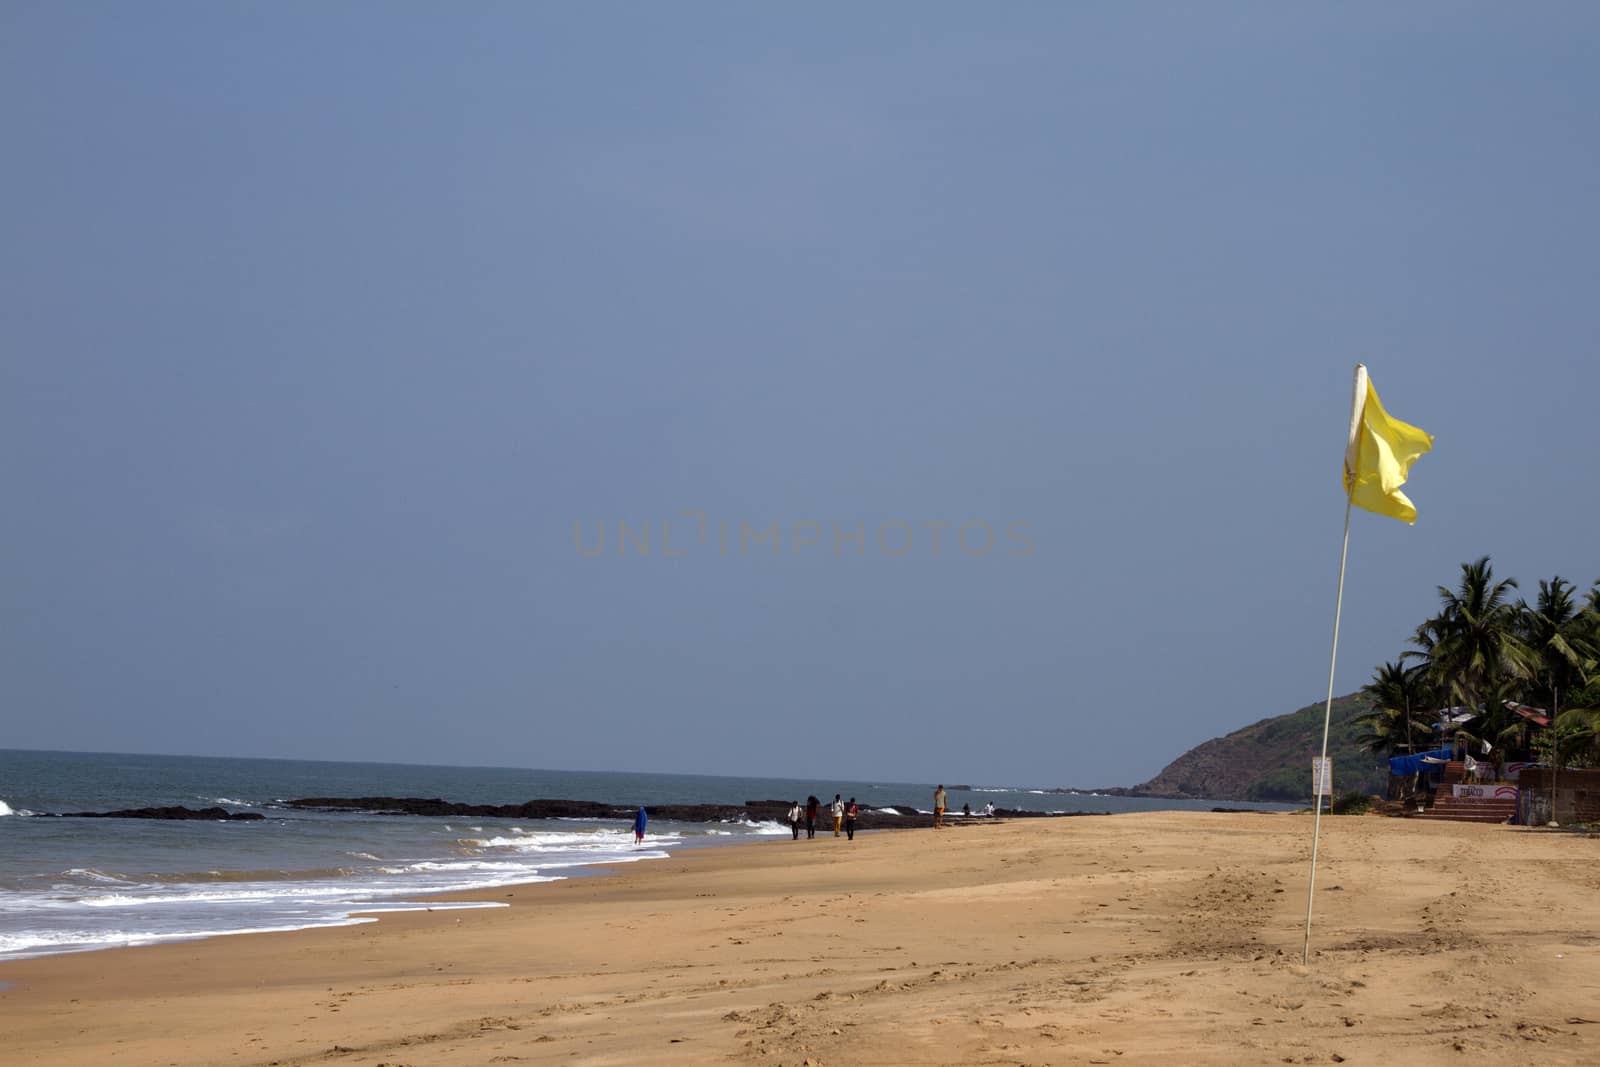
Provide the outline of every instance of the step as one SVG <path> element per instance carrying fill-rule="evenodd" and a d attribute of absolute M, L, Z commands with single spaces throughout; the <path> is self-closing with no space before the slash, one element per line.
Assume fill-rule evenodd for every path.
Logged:
<path fill-rule="evenodd" d="M 1437 812 L 1466 815 L 1486 815 L 1507 816 L 1516 811 L 1516 804 L 1478 805 L 1440 804 L 1432 806 L 1429 810 Z"/>

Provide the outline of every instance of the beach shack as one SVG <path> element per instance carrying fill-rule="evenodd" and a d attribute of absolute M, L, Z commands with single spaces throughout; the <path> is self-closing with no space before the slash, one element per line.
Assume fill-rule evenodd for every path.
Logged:
<path fill-rule="evenodd" d="M 1402 803 L 1404 814 L 1436 819 L 1493 823 L 1503 823 L 1519 819 L 1519 787 L 1514 778 L 1525 764 L 1496 765 L 1490 745 L 1472 741 L 1460 732 L 1460 727 L 1477 717 L 1470 709 L 1454 707 L 1441 710 L 1432 726 L 1436 736 L 1433 749 L 1390 758 L 1389 799 Z"/>
<path fill-rule="evenodd" d="M 1389 774 L 1388 799 L 1401 801 L 1418 800 L 1425 806 L 1426 799 L 1437 786 L 1441 772 L 1451 759 L 1452 751 L 1448 746 L 1427 751 L 1389 758 Z"/>

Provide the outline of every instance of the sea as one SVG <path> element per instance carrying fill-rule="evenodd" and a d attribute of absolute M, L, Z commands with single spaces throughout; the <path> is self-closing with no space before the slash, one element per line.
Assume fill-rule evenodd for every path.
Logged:
<path fill-rule="evenodd" d="M 482 903 L 441 903 L 426 896 L 597 874 L 596 866 L 658 860 L 685 849 L 790 835 L 787 826 L 772 822 L 677 823 L 651 819 L 644 842 L 636 845 L 627 820 L 456 818 L 306 811 L 283 806 L 291 798 L 380 796 L 438 798 L 467 804 L 519 804 L 532 799 L 589 800 L 628 806 L 663 804 L 739 804 L 756 800 L 855 797 L 864 810 L 899 805 L 930 810 L 932 783 L 838 781 L 46 751 L 0 750 L 0 960 L 235 934 L 371 922 L 389 911 L 499 906 L 487 892 Z M 950 810 L 1000 808 L 1066 813 L 1211 808 L 1214 802 L 1154 800 L 1001 785 L 949 789 Z M 261 813 L 262 821 L 53 818 L 52 814 L 164 806 Z"/>

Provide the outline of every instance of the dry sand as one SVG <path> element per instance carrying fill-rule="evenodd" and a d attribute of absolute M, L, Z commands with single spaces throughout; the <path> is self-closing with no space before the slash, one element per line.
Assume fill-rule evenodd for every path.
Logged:
<path fill-rule="evenodd" d="M 624 867 L 616 874 L 462 896 L 504 900 L 510 908 L 391 915 L 362 926 L 98 952 L 0 965 L 0 1059 L 6 1064 L 464 1065 L 509 1064 L 883 1064 L 1600 1063 L 1600 841 L 1503 827 L 1353 817 L 1324 819 L 1311 967 L 1301 965 L 1310 816 L 1165 812 L 857 835 L 858 840 L 764 841 Z"/>

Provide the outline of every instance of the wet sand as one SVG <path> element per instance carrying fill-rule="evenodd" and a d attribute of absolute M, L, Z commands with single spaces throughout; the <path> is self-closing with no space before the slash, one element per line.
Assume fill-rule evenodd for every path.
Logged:
<path fill-rule="evenodd" d="M 507 903 L 509 908 L 393 914 L 366 925 L 106 951 L 0 964 L 0 1040 L 6 1065 L 262 1065 L 705 1064 L 1474 1063 L 1593 1064 L 1600 1054 L 1600 840 L 1502 827 L 1357 817 L 1324 818 L 1311 966 L 1301 965 L 1310 816 L 1161 812 L 858 835 L 857 839 L 767 840 L 623 867 L 613 875 L 458 895 Z"/>

